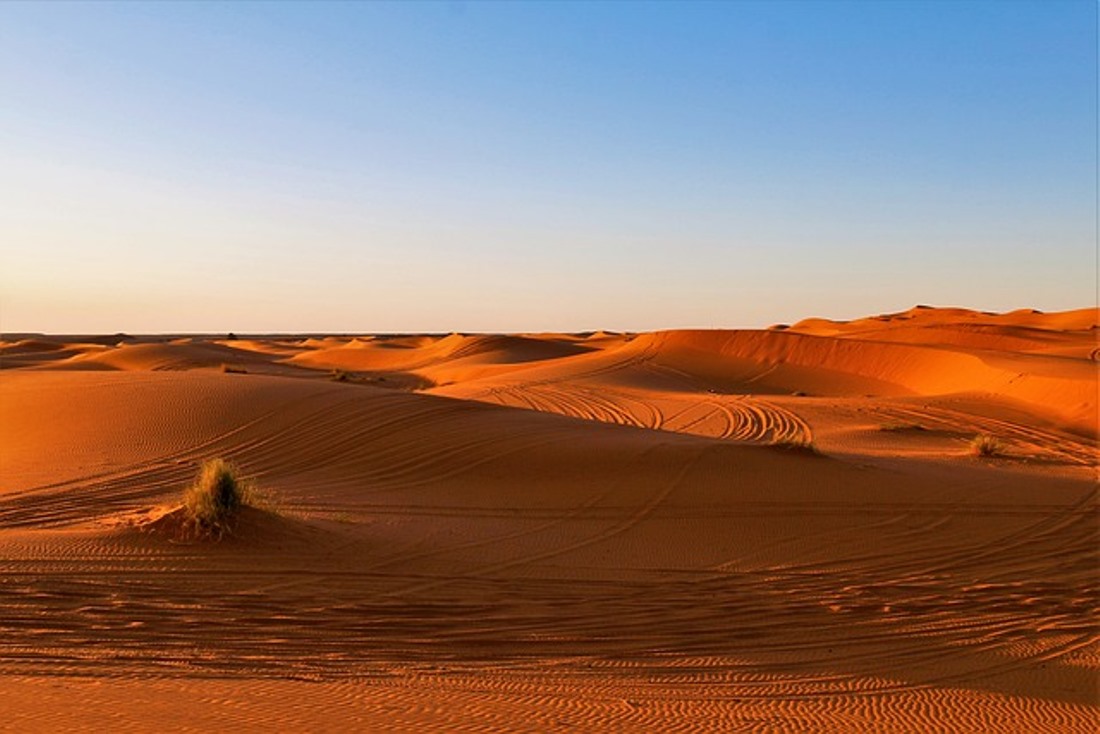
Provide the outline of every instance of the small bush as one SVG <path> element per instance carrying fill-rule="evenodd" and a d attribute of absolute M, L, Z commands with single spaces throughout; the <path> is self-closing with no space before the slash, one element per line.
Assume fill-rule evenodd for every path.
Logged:
<path fill-rule="evenodd" d="M 235 465 L 217 457 L 203 463 L 195 480 L 184 492 L 184 507 L 189 523 L 198 535 L 220 537 L 232 531 L 235 517 L 241 508 L 251 502 L 255 493 L 251 483 L 241 478 Z"/>
<path fill-rule="evenodd" d="M 971 450 L 974 455 L 986 457 L 993 457 L 1005 455 L 1005 445 L 995 437 L 988 434 L 979 434 L 972 439 L 970 443 Z"/>
<path fill-rule="evenodd" d="M 353 380 L 354 376 L 352 373 L 341 369 L 333 369 L 331 373 L 331 379 L 338 382 L 348 382 Z"/>
<path fill-rule="evenodd" d="M 799 435 L 791 438 L 785 438 L 772 441 L 770 445 L 774 447 L 789 451 L 814 455 L 820 455 L 819 450 L 808 436 L 803 435 Z"/>
<path fill-rule="evenodd" d="M 927 429 L 922 425 L 918 423 L 888 423 L 880 426 L 880 430 L 886 432 L 926 431 Z"/>
<path fill-rule="evenodd" d="M 246 374 L 247 370 L 243 367 L 227 364 L 222 364 L 222 371 L 225 373 Z"/>

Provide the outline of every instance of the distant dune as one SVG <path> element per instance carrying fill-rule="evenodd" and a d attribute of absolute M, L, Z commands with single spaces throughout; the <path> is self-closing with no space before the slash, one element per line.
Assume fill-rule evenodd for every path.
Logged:
<path fill-rule="evenodd" d="M 108 720 L 112 730 L 207 729 L 749 731 L 1094 731 L 1098 722 L 1100 526 L 1097 522 L 1097 309 L 999 314 L 918 307 L 902 313 L 842 322 L 814 319 L 767 330 L 568 334 L 249 337 L 26 337 L 0 342 L 0 704 L 13 730 L 69 730 Z M 230 458 L 272 498 L 220 543 L 183 541 L 155 531 L 202 460 Z M 970 445 L 979 434 L 993 438 L 991 455 L 979 455 Z"/>

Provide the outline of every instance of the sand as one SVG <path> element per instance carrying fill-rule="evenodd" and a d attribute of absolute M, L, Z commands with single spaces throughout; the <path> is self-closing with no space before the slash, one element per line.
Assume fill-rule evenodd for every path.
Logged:
<path fill-rule="evenodd" d="M 755 331 L 489 335 L 209 336 L 19 336 L 0 341 L 0 726 L 14 731 L 307 730 L 478 731 L 1094 731 L 1100 723 L 1100 517 L 1097 513 L 1097 311 L 987 313 L 921 307 L 846 323 L 817 319 Z M 177 537 L 162 522 L 204 458 L 233 459 L 265 492 L 259 507 L 245 509 L 233 534 L 217 543 Z M 969 443 L 979 433 L 999 439 L 999 456 L 976 456 Z"/>

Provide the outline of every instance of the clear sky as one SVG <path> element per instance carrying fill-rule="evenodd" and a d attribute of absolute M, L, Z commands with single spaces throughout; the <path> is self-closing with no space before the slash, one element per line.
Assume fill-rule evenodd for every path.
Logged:
<path fill-rule="evenodd" d="M 1097 6 L 1094 0 L 943 2 L 516 3 L 0 3 L 0 330 L 61 332 L 484 331 L 754 327 L 812 316 L 847 318 L 929 304 L 999 310 L 1080 308 L 1096 301 Z"/>

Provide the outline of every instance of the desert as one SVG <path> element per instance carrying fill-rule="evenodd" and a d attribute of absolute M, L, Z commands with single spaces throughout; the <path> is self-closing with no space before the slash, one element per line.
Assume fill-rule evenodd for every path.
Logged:
<path fill-rule="evenodd" d="M 994 312 L 922 306 L 847 322 L 813 318 L 763 329 L 510 334 L 84 335 L 5 334 L 0 345 L 0 704 L 11 731 L 111 730 L 666 731 L 1094 731 L 1100 658 L 1097 486 L 1097 310 Z M 218 538 L 190 536 L 168 521 L 202 462 L 231 460 L 262 495 Z"/>
<path fill-rule="evenodd" d="M 734 0 L 173 0 L 0 1 L 0 733 L 317 732 L 1051 734 L 1100 732 L 1100 190 L 1100 5 L 1094 0 Z"/>

